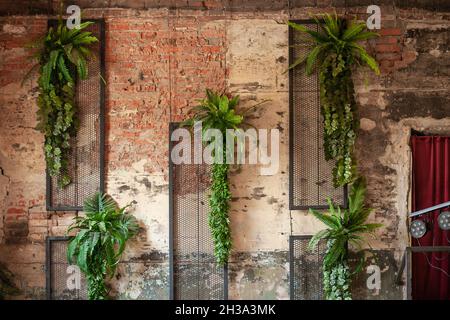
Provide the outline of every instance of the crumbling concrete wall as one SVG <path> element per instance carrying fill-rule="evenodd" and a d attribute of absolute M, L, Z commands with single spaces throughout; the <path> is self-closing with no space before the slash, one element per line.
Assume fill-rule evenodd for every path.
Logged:
<path fill-rule="evenodd" d="M 168 299 L 169 184 L 168 175 L 168 123 L 184 120 L 189 110 L 204 93 L 205 87 L 240 94 L 243 108 L 264 100 L 270 100 L 251 114 L 250 121 L 257 128 L 280 129 L 280 165 L 277 175 L 261 176 L 259 165 L 246 165 L 232 169 L 231 182 L 233 195 L 231 215 L 233 250 L 229 268 L 229 296 L 233 299 L 289 299 L 289 235 L 312 234 L 324 227 L 304 211 L 291 211 L 288 206 L 289 139 L 288 78 L 288 36 L 284 20 L 308 18 L 307 12 L 333 11 L 330 6 L 287 9 L 282 6 L 264 10 L 210 10 L 153 8 L 149 9 L 89 9 L 84 12 L 84 18 L 104 17 L 106 22 L 106 135 L 106 190 L 122 205 L 133 203 L 132 213 L 140 220 L 142 230 L 137 238 L 131 241 L 112 285 L 112 294 L 121 299 Z M 363 273 L 357 278 L 355 292 L 359 298 L 402 298 L 404 289 L 394 284 L 397 263 L 408 240 L 406 226 L 409 198 L 410 153 L 408 143 L 411 128 L 433 132 L 450 133 L 450 121 L 448 113 L 448 46 L 450 24 L 448 14 L 386 6 L 382 12 L 382 37 L 368 44 L 383 68 L 383 75 L 378 78 L 366 70 L 355 74 L 357 99 L 360 106 L 361 128 L 357 145 L 359 165 L 369 184 L 369 203 L 375 210 L 372 220 L 386 224 L 371 243 L 382 264 L 382 290 L 371 291 L 364 287 L 368 274 Z M 42 151 L 43 137 L 36 129 L 36 78 L 21 87 L 20 82 L 30 66 L 24 45 L 45 32 L 47 15 L 0 17 L 0 103 L 2 110 L 0 129 L 0 213 L 3 218 L 0 224 L 0 257 L 17 275 L 23 298 L 45 298 L 44 240 L 47 235 L 63 235 L 75 212 L 45 212 L 45 164 Z M 348 13 L 366 17 L 365 7 L 347 8 Z"/>

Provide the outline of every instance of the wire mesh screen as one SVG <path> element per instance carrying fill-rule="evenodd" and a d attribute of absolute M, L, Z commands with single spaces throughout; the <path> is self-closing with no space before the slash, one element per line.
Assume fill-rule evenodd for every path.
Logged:
<path fill-rule="evenodd" d="M 322 262 L 326 247 L 325 241 L 321 241 L 316 249 L 312 251 L 308 249 L 308 244 L 312 236 L 290 236 L 290 294 L 291 300 L 319 300 L 323 299 L 323 291 Z"/>
<path fill-rule="evenodd" d="M 210 181 L 210 166 L 202 164 L 179 164 L 175 165 L 171 162 L 170 178 L 171 190 L 171 219 L 172 227 L 171 232 L 172 278 L 172 298 L 179 300 L 215 300 L 227 298 L 227 275 L 226 268 L 217 264 L 213 253 L 213 242 L 208 224 L 208 215 L 209 211 L 208 196 Z M 173 147 L 175 143 L 171 143 L 170 154 Z"/>
<path fill-rule="evenodd" d="M 290 70 L 289 78 L 290 84 L 290 203 L 290 209 L 323 208 L 327 207 L 326 198 L 331 197 L 335 203 L 345 206 L 345 188 L 334 189 L 332 175 L 333 161 L 325 161 L 323 145 L 323 123 L 320 111 L 320 95 L 318 74 L 307 75 L 304 66 L 300 65 Z M 289 27 L 290 63 L 306 55 L 312 48 L 310 42 L 305 41 L 305 35 Z M 312 22 L 293 21 L 302 24 L 310 30 L 318 31 L 319 26 Z"/>
<path fill-rule="evenodd" d="M 82 210 L 83 203 L 86 198 L 98 191 L 103 191 L 103 172 L 104 162 L 103 158 L 104 152 L 103 148 L 104 134 L 104 84 L 100 76 L 104 76 L 104 20 L 91 20 L 96 23 L 85 29 L 97 37 L 99 41 L 91 45 L 92 56 L 88 62 L 88 78 L 84 80 L 78 80 L 76 86 L 76 94 L 75 98 L 79 123 L 77 134 L 71 141 L 71 151 L 67 171 L 73 182 L 63 188 L 59 187 L 57 181 L 58 177 L 47 176 L 47 210 Z M 49 20 L 49 27 L 57 25 L 57 20 Z"/>
<path fill-rule="evenodd" d="M 47 240 L 47 254 L 46 275 L 47 299 L 52 300 L 87 300 L 87 290 L 86 281 L 84 275 L 76 265 L 69 265 L 67 261 L 67 248 L 69 237 L 49 237 Z"/>

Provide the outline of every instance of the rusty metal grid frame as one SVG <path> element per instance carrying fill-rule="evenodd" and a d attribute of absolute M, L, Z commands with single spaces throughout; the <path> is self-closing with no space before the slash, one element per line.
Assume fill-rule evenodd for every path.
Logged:
<path fill-rule="evenodd" d="M 289 210 L 320 209 L 327 209 L 328 205 L 324 201 L 330 194 L 321 194 L 321 186 L 317 182 L 317 192 L 314 194 L 308 194 L 308 201 L 311 204 L 300 204 L 295 191 L 301 186 L 294 186 L 295 181 L 294 163 L 300 162 L 296 159 L 294 149 L 298 144 L 302 144 L 304 137 L 296 137 L 294 125 L 295 116 L 298 111 L 294 102 L 297 89 L 294 88 L 295 76 L 294 68 L 289 70 Z M 317 153 L 315 156 L 317 161 L 316 169 L 319 177 L 321 164 L 326 163 L 325 159 L 319 153 L 323 138 L 322 137 L 320 106 L 320 98 L 319 79 L 317 76 L 317 92 L 313 92 L 318 96 L 315 97 L 317 104 L 318 121 L 317 125 L 316 142 Z M 289 65 L 295 62 L 295 47 L 294 49 L 295 30 L 288 26 L 289 60 Z M 342 202 L 337 204 L 346 209 L 348 200 L 348 189 L 345 185 L 342 189 Z M 295 23 L 305 25 L 317 24 L 313 19 L 309 20 L 289 20 Z M 303 173 L 308 170 L 302 167 L 301 172 Z M 313 196 L 315 200 L 310 200 Z M 331 172 L 330 179 L 331 181 Z"/>
<path fill-rule="evenodd" d="M 169 172 L 169 299 L 173 300 L 177 299 L 178 291 L 178 285 L 176 277 L 176 270 L 177 260 L 175 254 L 175 243 L 174 239 L 175 233 L 175 215 L 176 215 L 174 203 L 176 195 L 176 191 L 174 187 L 174 184 L 176 165 L 172 162 L 171 155 L 174 143 L 171 140 L 172 131 L 179 127 L 180 123 L 172 122 L 169 125 L 169 166 L 168 174 Z M 223 265 L 223 290 L 222 288 L 223 295 L 220 300 L 228 300 L 228 264 Z M 196 299 L 191 297 L 189 300 L 199 300 L 199 294 Z M 200 255 L 200 248 L 197 246 L 197 254 Z M 197 165 L 195 166 L 199 167 L 202 165 Z M 196 215 L 200 215 L 198 211 Z M 209 263 L 214 265 L 215 263 Z M 198 237 L 197 241 L 199 241 Z M 197 281 L 199 281 L 198 277 Z"/>
<path fill-rule="evenodd" d="M 323 300 L 322 262 L 325 251 L 326 245 L 324 241 L 320 241 L 318 246 L 314 252 L 307 252 L 307 248 L 308 244 L 312 237 L 312 235 L 291 235 L 289 238 L 289 275 L 290 300 L 301 300 L 296 283 L 299 282 L 296 278 L 296 261 L 299 260 L 295 258 L 296 256 L 296 247 L 299 245 L 306 248 L 306 250 L 300 253 L 304 255 L 305 253 L 316 259 L 317 265 L 315 269 L 316 275 L 316 279 L 312 279 L 315 281 L 310 283 L 306 280 L 302 284 L 303 287 L 308 287 L 312 286 L 317 288 L 315 288 L 315 297 L 309 300 Z M 314 294 L 306 292 L 305 295 L 314 296 Z"/>
<path fill-rule="evenodd" d="M 52 280 L 53 276 L 53 270 L 52 266 L 54 265 L 54 261 L 52 259 L 53 248 L 53 244 L 57 242 L 64 242 L 68 243 L 68 241 L 72 238 L 68 236 L 48 236 L 46 239 L 46 261 L 45 265 L 46 285 L 46 300 L 55 300 L 53 294 L 53 284 Z M 79 300 L 83 300 L 87 298 L 80 296 L 80 292 L 78 292 L 77 296 Z"/>
<path fill-rule="evenodd" d="M 98 192 L 104 192 L 105 178 L 105 109 L 105 82 L 101 79 L 105 79 L 105 29 L 105 19 L 88 19 L 89 21 L 93 21 L 98 27 L 99 46 L 98 51 L 98 57 L 96 57 L 99 61 L 99 69 L 101 77 L 99 77 L 99 107 L 98 150 L 98 167 L 99 172 L 98 179 Z M 48 171 L 46 168 L 46 207 L 47 211 L 83 211 L 82 205 L 78 203 L 83 203 L 83 199 L 79 199 L 79 190 L 75 191 L 75 200 L 71 200 L 73 203 L 63 204 L 55 204 L 53 200 L 54 198 L 54 181 L 51 181 L 55 179 L 50 176 Z M 57 19 L 49 19 L 47 23 L 48 28 L 57 24 Z M 57 192 L 61 192 L 60 188 L 56 188 Z M 75 201 L 78 205 L 74 205 Z"/>

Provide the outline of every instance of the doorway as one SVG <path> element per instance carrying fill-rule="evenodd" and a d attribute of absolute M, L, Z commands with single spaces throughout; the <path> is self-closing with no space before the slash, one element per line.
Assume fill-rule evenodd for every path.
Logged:
<path fill-rule="evenodd" d="M 442 136 L 413 134 L 411 138 L 412 160 L 412 212 L 450 201 L 450 137 Z M 450 265 L 449 260 L 450 254 L 446 252 L 413 252 L 412 257 L 412 278 L 411 295 L 413 300 L 428 300 L 432 299 L 445 300 L 450 300 Z M 444 211 L 450 210 L 446 209 L 433 211 L 414 218 L 424 220 L 427 232 L 421 238 L 411 238 L 412 247 L 419 247 L 430 246 L 434 247 L 443 246 L 450 246 L 450 231 L 442 230 L 438 222 L 438 216 Z"/>

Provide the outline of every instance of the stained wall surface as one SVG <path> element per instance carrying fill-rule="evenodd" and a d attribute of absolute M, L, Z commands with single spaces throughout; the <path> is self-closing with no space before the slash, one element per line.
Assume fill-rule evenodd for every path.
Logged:
<path fill-rule="evenodd" d="M 250 116 L 250 123 L 258 128 L 280 129 L 280 165 L 277 175 L 262 176 L 258 165 L 245 165 L 233 169 L 231 176 L 232 194 L 231 222 L 233 237 L 233 252 L 229 268 L 229 296 L 233 299 L 289 299 L 289 235 L 311 235 L 324 227 L 305 211 L 289 210 L 289 135 L 288 74 L 288 29 L 284 21 L 288 19 L 307 19 L 309 12 L 333 12 L 332 4 L 288 7 L 281 6 L 246 8 L 242 7 L 224 8 L 218 0 L 216 7 L 196 8 L 192 6 L 159 7 L 149 3 L 132 9 L 120 4 L 92 5 L 82 13 L 85 18 L 104 18 L 106 23 L 106 189 L 122 206 L 133 202 L 133 214 L 139 219 L 142 230 L 137 238 L 131 241 L 116 276 L 111 282 L 113 296 L 122 299 L 168 299 L 169 210 L 168 141 L 169 123 L 183 120 L 207 88 L 239 94 L 244 107 L 269 99 Z M 394 283 L 398 263 L 408 242 L 406 217 L 409 209 L 410 153 L 409 140 L 411 129 L 450 135 L 449 50 L 450 16 L 446 9 L 415 8 L 410 9 L 388 5 L 383 7 L 381 37 L 367 45 L 382 66 L 382 75 L 378 77 L 363 69 L 354 75 L 361 123 L 357 145 L 358 165 L 368 181 L 368 204 L 375 209 L 372 220 L 385 225 L 371 242 L 372 249 L 367 265 L 381 263 L 382 285 L 381 290 L 369 290 L 366 286 L 367 273 L 361 274 L 354 285 L 358 298 L 386 299 L 404 297 L 404 288 Z M 47 236 L 64 235 L 76 212 L 47 212 L 45 204 L 45 163 L 42 150 L 43 136 L 36 128 L 37 77 L 21 86 L 22 79 L 32 65 L 25 45 L 45 33 L 49 9 L 43 5 L 25 13 L 3 8 L 0 29 L 0 258 L 16 275 L 16 281 L 22 291 L 20 298 L 35 299 L 45 298 L 45 240 Z M 346 7 L 347 13 L 366 19 L 366 7 Z M 345 9 L 336 4 L 336 12 L 343 13 Z"/>

